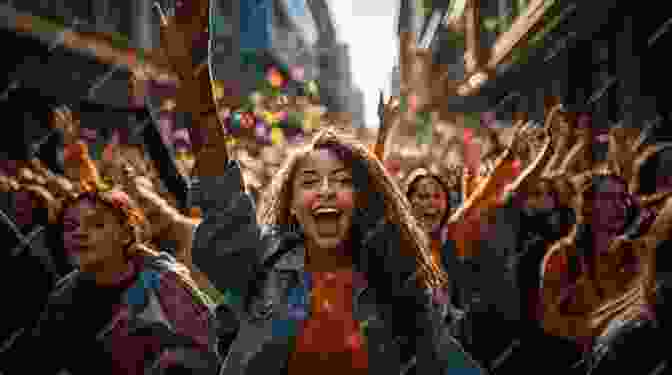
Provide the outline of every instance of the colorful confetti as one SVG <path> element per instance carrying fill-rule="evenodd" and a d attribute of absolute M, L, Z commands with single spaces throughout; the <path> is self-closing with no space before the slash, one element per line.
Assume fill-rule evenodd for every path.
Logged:
<path fill-rule="evenodd" d="M 305 70 L 303 67 L 299 66 L 294 66 L 293 68 L 292 66 L 290 73 L 293 80 L 299 81 L 303 81 L 304 79 L 305 74 Z"/>
<path fill-rule="evenodd" d="M 271 68 L 267 74 L 267 79 L 273 88 L 279 88 L 283 86 L 285 80 L 281 73 L 275 68 Z"/>
<path fill-rule="evenodd" d="M 212 85 L 213 95 L 214 99 L 217 101 L 221 100 L 225 95 L 225 90 L 223 81 L 215 80 Z"/>
<path fill-rule="evenodd" d="M 273 143 L 273 144 L 277 145 L 284 144 L 285 142 L 285 138 L 284 134 L 280 128 L 272 128 L 271 133 L 271 139 Z"/>
<path fill-rule="evenodd" d="M 308 95 L 308 96 L 317 97 L 318 95 L 319 89 L 316 82 L 313 80 L 312 80 L 307 83 L 305 88 Z"/>
<path fill-rule="evenodd" d="M 431 144 L 432 140 L 433 130 L 431 123 L 431 117 L 430 113 L 426 112 L 422 112 L 417 114 L 416 119 L 416 139 L 418 144 Z"/>

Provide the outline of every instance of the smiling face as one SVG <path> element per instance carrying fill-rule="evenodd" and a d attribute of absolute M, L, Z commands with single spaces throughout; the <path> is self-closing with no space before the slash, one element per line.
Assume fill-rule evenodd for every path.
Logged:
<path fill-rule="evenodd" d="M 409 199 L 413 206 L 414 214 L 421 224 L 427 233 L 431 233 L 439 229 L 448 209 L 447 198 L 446 193 L 440 184 L 432 177 L 426 176 L 420 178 L 412 184 L 409 194 Z"/>
<path fill-rule="evenodd" d="M 72 256 L 83 271 L 101 271 L 109 261 L 117 263 L 123 262 L 124 254 L 123 249 L 131 242 L 131 233 L 123 223 L 120 217 L 115 214 L 112 209 L 100 202 L 89 198 L 84 198 L 67 208 L 64 213 L 64 242 L 66 250 Z"/>
<path fill-rule="evenodd" d="M 336 153 L 328 149 L 319 149 L 311 152 L 297 163 L 292 188 L 291 213 L 302 228 L 305 234 L 307 242 L 313 247 L 322 251 L 334 251 L 349 238 L 352 225 L 355 202 L 355 189 L 353 183 L 352 169 L 338 157 Z"/>

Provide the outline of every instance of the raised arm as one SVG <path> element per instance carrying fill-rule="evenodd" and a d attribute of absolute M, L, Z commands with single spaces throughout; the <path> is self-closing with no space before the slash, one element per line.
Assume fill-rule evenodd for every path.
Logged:
<path fill-rule="evenodd" d="M 387 104 L 383 104 L 382 91 L 381 94 L 379 108 L 380 126 L 378 132 L 374 153 L 379 160 L 383 161 L 385 152 L 385 147 L 391 132 L 394 127 L 398 125 L 400 119 L 398 106 L 399 106 L 398 100 L 396 98 L 390 97 Z"/>
<path fill-rule="evenodd" d="M 199 177 L 208 176 L 219 176 L 223 175 L 227 165 L 228 155 L 226 144 L 226 136 L 218 118 L 218 112 L 224 110 L 218 106 L 213 95 L 208 68 L 202 69 L 193 62 L 193 37 L 208 28 L 209 0 L 193 0 L 186 5 L 192 10 L 175 16 L 167 16 L 162 19 L 161 29 L 162 47 L 169 57 L 172 64 L 180 79 L 180 84 L 177 97 L 177 110 L 190 114 L 192 126 L 191 132 L 196 160 L 194 175 Z"/>

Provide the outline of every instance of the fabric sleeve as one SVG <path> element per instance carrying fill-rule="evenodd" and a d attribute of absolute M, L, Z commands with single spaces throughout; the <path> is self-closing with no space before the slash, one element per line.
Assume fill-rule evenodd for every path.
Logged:
<path fill-rule="evenodd" d="M 240 166 L 236 161 L 230 161 L 223 176 L 208 176 L 197 178 L 192 186 L 192 203 L 202 208 L 204 219 L 196 229 L 192 254 L 193 263 L 225 297 L 225 302 L 235 311 L 239 311 L 242 306 L 242 297 L 246 295 L 251 278 L 253 277 L 261 246 L 260 241 L 260 233 L 256 218 L 256 212 L 253 201 L 243 188 Z"/>
<path fill-rule="evenodd" d="M 220 364 L 218 349 L 214 313 L 209 306 L 196 296 L 171 272 L 165 272 L 160 279 L 159 297 L 163 311 L 171 325 L 170 329 L 164 325 L 157 325 L 151 326 L 149 333 L 161 342 L 151 373 L 156 374 L 217 374 Z"/>
<path fill-rule="evenodd" d="M 417 374 L 444 374 L 467 369 L 475 369 L 474 374 L 479 374 L 481 370 L 478 364 L 470 358 L 453 337 L 449 334 L 450 329 L 445 323 L 439 306 L 434 301 L 434 292 L 428 288 L 421 287 L 415 278 L 417 266 L 416 259 L 412 256 L 403 255 L 399 247 L 400 232 L 397 225 L 382 223 L 368 235 L 364 245 L 366 255 L 364 264 L 370 284 L 374 287 L 379 298 L 378 303 L 384 306 L 390 306 L 382 311 L 392 323 L 393 334 L 406 349 L 402 351 L 413 355 L 409 362 Z"/>

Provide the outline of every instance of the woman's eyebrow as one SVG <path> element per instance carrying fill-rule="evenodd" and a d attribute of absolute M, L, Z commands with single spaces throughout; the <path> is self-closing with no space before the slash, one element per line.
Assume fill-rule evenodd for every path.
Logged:
<path fill-rule="evenodd" d="M 300 174 L 305 175 L 317 175 L 317 171 L 313 170 L 302 170 L 300 173 Z"/>

